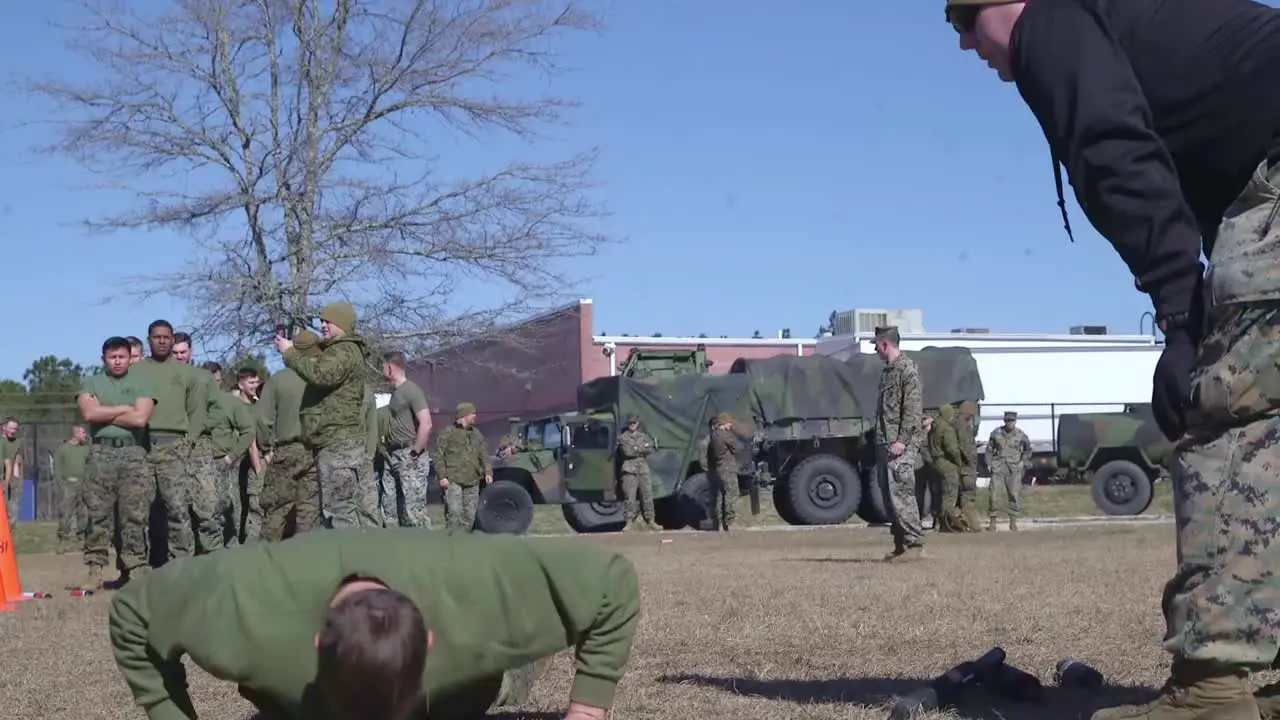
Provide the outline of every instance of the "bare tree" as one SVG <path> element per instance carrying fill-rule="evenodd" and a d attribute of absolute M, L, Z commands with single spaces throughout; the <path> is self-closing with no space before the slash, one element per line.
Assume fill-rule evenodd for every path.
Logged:
<path fill-rule="evenodd" d="M 304 326 L 323 303 L 344 298 L 358 306 L 363 331 L 422 350 L 491 331 L 513 317 L 561 301 L 570 284 L 559 261 L 592 254 L 607 240 L 591 224 L 606 211 L 589 198 L 594 150 L 554 162 L 515 162 L 460 178 L 439 162 L 438 150 L 461 139 L 542 139 L 539 130 L 561 124 L 571 101 L 532 92 L 531 82 L 561 70 L 554 42 L 568 32 L 596 29 L 600 18 L 569 0 L 173 0 L 160 13 L 144 14 L 139 3 L 78 0 L 88 22 L 67 28 L 72 48 L 92 60 L 91 79 L 33 79 L 28 89 L 57 104 L 58 140 L 41 150 L 68 156 L 135 193 L 139 202 L 125 213 L 86 221 L 98 230 L 170 229 L 189 235 L 199 248 L 188 265 L 167 274 L 131 278 L 143 298 L 163 294 L 186 301 L 209 349 L 233 353 L 262 343 L 279 321 Z M 480 287 L 490 302 L 462 307 L 459 291 Z"/>

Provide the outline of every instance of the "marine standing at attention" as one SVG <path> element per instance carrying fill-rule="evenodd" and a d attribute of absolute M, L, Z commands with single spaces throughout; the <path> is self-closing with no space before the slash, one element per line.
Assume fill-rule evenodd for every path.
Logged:
<path fill-rule="evenodd" d="M 188 406 L 190 454 L 190 471 L 194 481 L 187 498 L 192 513 L 195 550 L 197 555 L 225 548 L 224 530 L 225 498 L 221 490 L 223 475 L 213 457 L 211 438 L 211 414 L 219 401 L 220 364 L 210 361 L 198 366 L 193 365 L 194 346 L 190 334 L 178 331 L 174 336 L 173 357 L 190 368 L 199 390 L 188 395 Z"/>
<path fill-rule="evenodd" d="M 23 473 L 24 441 L 19 435 L 19 421 L 13 417 L 7 417 L 0 429 L 0 464 L 3 468 L 3 484 L 0 488 L 4 492 L 9 525 L 11 529 L 16 524 L 21 505 L 23 490 Z"/>
<path fill-rule="evenodd" d="M 1009 530 L 1017 531 L 1017 518 L 1020 512 L 1020 493 L 1023 476 L 1031 466 L 1032 448 L 1030 440 L 1026 433 L 1016 426 L 1017 412 L 1007 411 L 1003 415 L 1004 424 L 991 432 L 986 449 L 986 456 L 991 475 L 991 489 L 988 514 L 989 518 L 988 531 L 996 530 L 997 517 L 1002 506 L 1007 515 Z"/>
<path fill-rule="evenodd" d="M 419 385 L 407 377 L 407 360 L 402 352 L 394 351 L 382 355 L 382 370 L 384 378 L 395 386 L 388 406 L 383 409 L 387 420 L 383 440 L 386 453 L 386 474 L 389 481 L 384 483 L 383 513 L 386 523 L 390 525 L 396 522 L 403 527 L 432 527 L 427 511 L 427 493 L 430 458 L 426 453 L 430 439 L 432 424 L 430 410 L 425 394 Z M 398 501 L 403 498 L 403 512 Z"/>
<path fill-rule="evenodd" d="M 439 484 L 444 493 L 446 528 L 471 532 L 474 526 L 481 484 L 492 483 L 492 467 L 485 438 L 476 426 L 476 409 L 473 404 L 463 402 L 456 407 L 455 424 L 441 432 L 437 440 L 436 453 L 436 470 Z"/>
<path fill-rule="evenodd" d="M 896 327 L 888 326 L 875 329 L 875 351 L 885 364 L 880 377 L 878 408 L 875 427 L 876 435 L 877 474 L 883 488 L 887 487 L 892 512 L 891 531 L 894 541 L 894 551 L 884 558 L 889 562 L 915 560 L 924 556 L 925 536 L 919 514 L 915 490 L 915 459 L 924 439 L 923 430 L 922 384 L 915 363 L 899 349 L 900 336 Z"/>
<path fill-rule="evenodd" d="M 707 463 L 708 477 L 713 489 L 711 521 L 714 527 L 721 532 L 728 532 L 735 521 L 740 488 L 739 484 L 737 455 L 741 444 L 733 430 L 734 419 L 730 413 L 720 413 L 711 420 L 707 448 Z"/>
<path fill-rule="evenodd" d="M 59 446 L 55 454 L 53 472 L 60 496 L 59 504 L 56 554 L 63 555 L 72 547 L 82 547 L 86 538 L 87 522 L 83 485 L 88 456 L 87 434 L 84 425 L 74 425 L 70 438 Z"/>
<path fill-rule="evenodd" d="M 638 415 L 632 414 L 627 419 L 626 429 L 618 437 L 618 448 L 622 458 L 620 465 L 622 486 L 626 510 L 627 530 L 632 529 L 641 517 L 647 530 L 656 529 L 652 482 L 647 458 L 655 450 L 654 439 L 640 427 L 640 421 Z"/>
<path fill-rule="evenodd" d="M 1166 343 L 1153 377 L 1152 409 L 1163 434 L 1177 445 L 1168 467 L 1176 493 L 1177 569 L 1162 595 L 1166 624 L 1163 646 L 1173 657 L 1162 697 L 1145 706 L 1099 710 L 1094 720 L 1253 720 L 1276 711 L 1277 686 L 1260 689 L 1255 701 L 1248 675 L 1274 666 L 1280 648 L 1280 542 L 1276 541 L 1276 508 L 1280 506 L 1280 250 L 1277 191 L 1280 176 L 1280 10 L 1249 0 L 1026 0 L 946 0 L 946 18 L 958 33 L 960 48 L 974 51 L 1006 82 L 1013 82 L 1046 137 L 1055 173 L 1062 164 L 1084 215 L 1115 249 L 1151 302 Z M 1059 205 L 1067 218 L 1058 175 Z"/>

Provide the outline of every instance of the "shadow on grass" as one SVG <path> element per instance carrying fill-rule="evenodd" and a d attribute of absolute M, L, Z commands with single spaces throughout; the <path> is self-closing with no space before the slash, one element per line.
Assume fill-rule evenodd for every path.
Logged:
<path fill-rule="evenodd" d="M 701 686 L 743 696 L 803 704 L 847 704 L 868 707 L 886 707 L 895 702 L 898 697 L 927 686 L 929 681 L 897 678 L 858 678 L 827 680 L 772 680 L 684 674 L 661 676 L 658 683 Z M 966 717 L 987 720 L 1084 720 L 1100 708 L 1145 702 L 1154 698 L 1158 692 L 1154 688 L 1106 686 L 1092 690 L 1046 687 L 1042 701 L 1034 703 L 1017 702 L 991 694 L 980 686 L 975 686 L 962 696 L 956 707 Z"/>
<path fill-rule="evenodd" d="M 801 563 L 836 564 L 877 564 L 882 565 L 886 563 L 882 556 L 877 556 L 873 557 L 862 557 L 840 558 L 831 557 L 821 558 L 781 558 L 776 562 Z"/>

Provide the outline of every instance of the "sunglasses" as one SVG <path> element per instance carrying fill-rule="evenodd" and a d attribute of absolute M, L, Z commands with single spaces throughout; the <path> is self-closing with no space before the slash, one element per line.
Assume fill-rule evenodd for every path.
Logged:
<path fill-rule="evenodd" d="M 972 33 L 975 25 L 977 17 L 983 6 L 979 5 L 965 5 L 963 6 L 954 6 L 946 8 L 946 17 L 948 21 L 956 31 L 957 33 L 964 34 Z"/>

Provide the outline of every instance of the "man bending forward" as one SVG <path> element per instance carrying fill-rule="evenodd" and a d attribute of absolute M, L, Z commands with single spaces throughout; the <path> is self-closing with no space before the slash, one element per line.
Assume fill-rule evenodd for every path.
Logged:
<path fill-rule="evenodd" d="M 217 678 L 233 681 L 266 719 L 324 717 L 333 720 L 468 720 L 483 716 L 491 706 L 521 704 L 533 679 L 530 665 L 571 646 L 577 654 L 567 720 L 604 719 L 625 668 L 640 615 L 638 582 L 632 564 L 621 555 L 569 539 L 531 539 L 506 536 L 453 535 L 414 528 L 351 528 L 298 536 L 280 543 L 258 544 L 205 556 L 178 559 L 126 587 L 112 600 L 109 630 L 117 662 L 138 703 L 152 720 L 197 718 L 186 688 L 183 655 Z"/>

